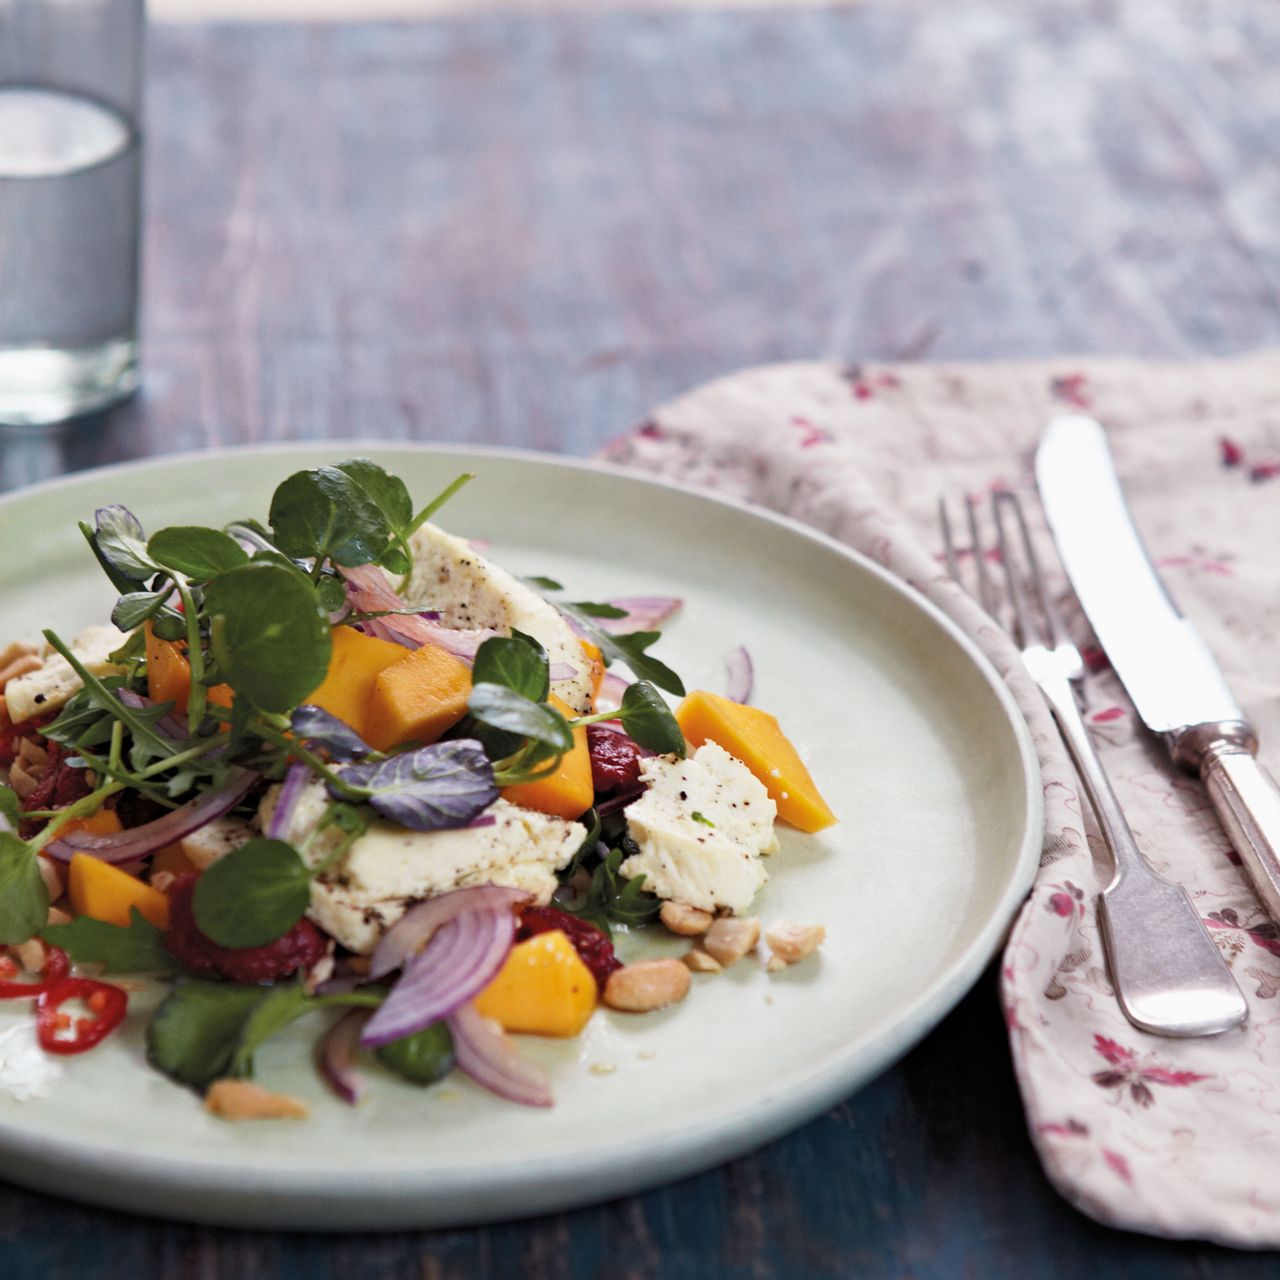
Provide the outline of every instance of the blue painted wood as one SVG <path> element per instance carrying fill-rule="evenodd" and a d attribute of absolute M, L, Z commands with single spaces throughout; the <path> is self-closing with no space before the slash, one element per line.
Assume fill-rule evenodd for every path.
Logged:
<path fill-rule="evenodd" d="M 1280 11 L 1261 0 L 974 1 L 964 4 L 875 4 L 842 11 L 481 18 L 419 25 L 158 27 L 151 55 L 144 394 L 126 410 L 76 429 L 0 439 L 0 488 L 109 461 L 222 443 L 315 437 L 426 438 L 520 444 L 585 454 L 670 395 L 736 366 L 789 357 L 994 357 L 1116 351 L 1150 355 L 1209 354 L 1280 341 L 1280 221 L 1271 216 L 1280 160 Z M 1045 1183 L 1023 1128 L 991 975 L 923 1045 L 845 1104 L 771 1147 L 699 1177 L 631 1199 L 531 1222 L 462 1231 L 323 1237 L 221 1231 L 97 1211 L 0 1184 L 0 1280 L 437 1280 L 582 1277 L 679 1280 L 815 1277 L 1247 1278 L 1277 1275 L 1278 1259 L 1109 1232 L 1075 1213 Z"/>

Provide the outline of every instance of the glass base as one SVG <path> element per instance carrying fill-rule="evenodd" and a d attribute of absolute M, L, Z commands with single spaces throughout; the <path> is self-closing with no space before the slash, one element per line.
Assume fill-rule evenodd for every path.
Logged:
<path fill-rule="evenodd" d="M 138 386 L 137 343 L 132 339 L 117 339 L 95 347 L 63 349 L 46 346 L 0 347 L 0 426 L 44 426 L 103 410 L 131 396 Z"/>

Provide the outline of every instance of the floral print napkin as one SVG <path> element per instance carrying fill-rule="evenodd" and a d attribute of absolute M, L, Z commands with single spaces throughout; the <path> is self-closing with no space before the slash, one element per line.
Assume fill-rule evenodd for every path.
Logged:
<path fill-rule="evenodd" d="M 1138 526 L 1179 605 L 1198 625 L 1261 737 L 1263 762 L 1280 772 L 1280 356 L 1256 355 L 1233 360 L 1167 365 L 1122 361 L 1027 364 L 867 366 L 797 363 L 750 369 L 705 386 L 667 405 L 604 450 L 606 460 L 726 492 L 802 520 L 844 541 L 895 572 L 951 615 L 980 645 L 1006 678 L 1026 715 L 1041 758 L 1048 820 L 1040 871 L 1003 954 L 1002 991 L 1013 1058 L 1033 1138 L 1050 1179 L 1080 1209 L 1104 1223 L 1145 1232 L 1253 1247 L 1280 1246 L 1280 933 L 1259 907 L 1197 780 L 1175 773 L 1162 747 L 1145 733 L 1070 595 L 1034 500 L 1029 503 L 1043 564 L 1052 565 L 1065 614 L 1088 660 L 1087 719 L 1140 845 L 1157 870 L 1184 884 L 1250 1001 L 1248 1026 L 1209 1040 L 1173 1041 L 1140 1033 L 1125 1020 L 1112 997 L 1097 926 L 1094 898 L 1110 877 L 1109 861 L 1046 707 L 1007 638 L 946 576 L 939 553 L 936 500 L 1010 487 L 1034 495 L 1030 457 L 1040 430 L 1056 412 L 1087 412 L 1104 422 Z"/>

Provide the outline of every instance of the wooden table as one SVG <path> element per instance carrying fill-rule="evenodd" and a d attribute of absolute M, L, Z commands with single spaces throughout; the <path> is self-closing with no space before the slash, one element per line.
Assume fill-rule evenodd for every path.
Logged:
<path fill-rule="evenodd" d="M 1264 2 L 974 3 L 896 4 L 835 11 L 469 18 L 429 24 L 158 27 L 151 52 L 145 394 L 112 417 L 60 432 L 2 437 L 2 488 L 105 462 L 224 443 L 319 437 L 477 440 L 586 453 L 677 391 L 741 365 L 790 357 L 976 358 L 1073 353 L 1210 354 L 1280 343 L 1280 13 Z M 321 1238 L 202 1229 L 100 1212 L 12 1188 L 0 1188 L 0 1273 L 8 1280 L 533 1277 L 1082 1276 L 1273 1276 L 1277 1259 L 1119 1234 L 1081 1218 L 1047 1186 L 1025 1136 L 990 976 L 922 1046 L 844 1105 L 762 1152 L 649 1195 L 534 1222 L 455 1232 Z"/>

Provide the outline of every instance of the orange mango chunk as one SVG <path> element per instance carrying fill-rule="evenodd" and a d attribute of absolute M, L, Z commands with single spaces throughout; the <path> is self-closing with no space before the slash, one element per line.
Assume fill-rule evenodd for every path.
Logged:
<path fill-rule="evenodd" d="M 585 725 L 573 728 L 574 747 L 562 757 L 555 771 L 547 777 L 506 787 L 501 790 L 502 797 L 515 805 L 571 820 L 580 817 L 594 802 L 594 792 L 588 743 Z M 553 693 L 547 701 L 569 719 L 576 713 Z"/>
<path fill-rule="evenodd" d="M 696 747 L 711 739 L 741 761 L 762 783 L 777 806 L 779 816 L 803 832 L 817 832 L 838 821 L 821 796 L 800 756 L 782 731 L 775 717 L 758 708 L 743 705 L 707 691 L 697 690 L 689 693 L 676 710 L 676 719 L 687 740 Z"/>
<path fill-rule="evenodd" d="M 84 818 L 73 819 L 62 826 L 58 832 L 58 836 L 64 836 L 78 831 L 94 835 L 108 835 L 117 834 L 122 831 L 122 823 L 114 810 L 101 809 L 97 812 Z"/>
<path fill-rule="evenodd" d="M 492 981 L 475 999 L 475 1007 L 482 1015 L 497 1020 L 506 1031 L 568 1038 L 581 1033 L 597 1003 L 597 983 L 564 932 L 556 929 L 536 935 L 513 946 L 502 968 Z"/>
<path fill-rule="evenodd" d="M 145 648 L 147 667 L 148 694 L 154 702 L 174 702 L 176 713 L 186 713 L 189 703 L 191 680 L 191 669 L 183 643 L 163 640 L 154 635 L 152 624 L 148 621 L 145 628 Z M 226 708 L 230 706 L 234 695 L 230 685 L 220 684 L 207 690 L 208 702 Z"/>
<path fill-rule="evenodd" d="M 179 841 L 165 846 L 156 852 L 150 864 L 150 872 L 153 877 L 158 872 L 166 872 L 176 876 L 199 872 L 200 868 L 187 857 Z"/>
<path fill-rule="evenodd" d="M 136 907 L 147 920 L 161 929 L 168 927 L 169 903 L 166 895 L 112 865 L 86 854 L 78 853 L 71 860 L 68 878 L 68 896 L 75 913 L 122 927 L 130 926 L 130 908 Z"/>
<path fill-rule="evenodd" d="M 366 716 L 364 737 L 376 750 L 387 751 L 406 742 L 431 744 L 465 715 L 471 686 L 471 672 L 466 663 L 442 648 L 428 644 L 414 651 L 401 650 L 400 660 L 380 671 L 373 683 Z"/>
<path fill-rule="evenodd" d="M 369 636 L 344 625 L 331 629 L 332 651 L 325 679 L 305 701 L 320 707 L 344 722 L 367 740 L 367 713 L 375 682 L 381 672 L 403 659 L 408 651 L 401 645 Z"/>

